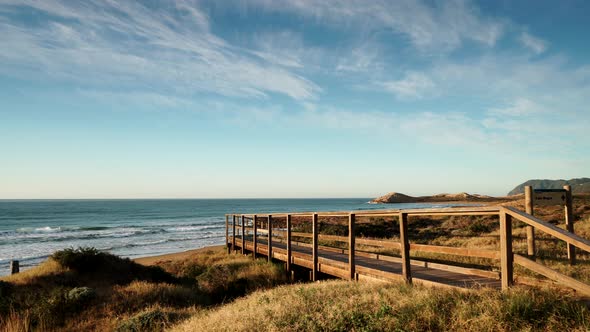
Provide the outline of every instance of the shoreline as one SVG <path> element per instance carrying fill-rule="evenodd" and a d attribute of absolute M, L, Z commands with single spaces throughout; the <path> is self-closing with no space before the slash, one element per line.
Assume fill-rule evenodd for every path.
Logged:
<path fill-rule="evenodd" d="M 185 259 L 189 257 L 194 254 L 196 254 L 210 250 L 216 250 L 225 248 L 225 245 L 213 245 L 205 247 L 172 253 L 150 256 L 136 258 L 131 260 L 139 264 L 147 266 L 156 265 L 161 262 L 166 262 L 177 261 Z"/>

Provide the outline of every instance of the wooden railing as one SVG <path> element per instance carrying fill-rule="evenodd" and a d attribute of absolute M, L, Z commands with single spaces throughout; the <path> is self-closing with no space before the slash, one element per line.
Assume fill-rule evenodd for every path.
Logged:
<path fill-rule="evenodd" d="M 311 267 L 312 280 L 317 280 L 319 251 L 319 240 L 339 242 L 348 244 L 348 250 L 338 249 L 348 254 L 347 278 L 353 279 L 357 278 L 355 256 L 365 256 L 369 253 L 356 250 L 358 245 L 400 250 L 401 259 L 380 254 L 375 256 L 390 259 L 397 259 L 402 265 L 402 278 L 407 282 L 412 282 L 412 266 L 419 263 L 410 258 L 410 251 L 416 251 L 500 260 L 500 276 L 502 288 L 506 289 L 514 285 L 514 263 L 573 289 L 590 297 L 590 286 L 551 269 L 525 257 L 514 253 L 512 247 L 512 220 L 515 219 L 566 242 L 568 246 L 576 247 L 590 253 L 590 241 L 526 213 L 511 207 L 495 206 L 479 207 L 425 209 L 356 211 L 352 213 L 343 212 L 262 214 L 226 214 L 226 241 L 229 253 L 232 248 L 236 249 L 236 239 L 240 240 L 241 253 L 246 253 L 246 231 L 251 231 L 253 235 L 251 240 L 254 258 L 257 254 L 258 239 L 260 234 L 265 235 L 268 259 L 272 261 L 273 240 L 286 243 L 286 267 L 289 272 L 293 261 L 292 252 L 293 237 L 311 239 L 311 244 L 303 244 L 312 248 Z M 456 216 L 454 215 L 471 216 L 491 215 L 499 217 L 500 241 L 500 250 L 475 249 L 409 243 L 408 222 L 410 217 L 421 216 Z M 399 242 L 355 237 L 356 220 L 360 217 L 396 217 L 399 221 Z M 319 234 L 319 217 L 348 217 L 348 236 Z M 292 217 L 305 218 L 311 223 L 311 233 L 292 231 Z M 287 219 L 283 228 L 273 228 L 273 221 L 276 217 Z M 453 267 L 442 264 L 430 264 L 440 268 L 453 269 Z M 266 222 L 266 227 L 258 228 L 259 222 Z M 489 270 L 482 274 L 491 275 Z"/>

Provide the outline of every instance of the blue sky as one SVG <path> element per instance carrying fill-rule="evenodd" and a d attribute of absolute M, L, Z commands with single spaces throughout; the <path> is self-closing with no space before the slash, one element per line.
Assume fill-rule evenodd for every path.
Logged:
<path fill-rule="evenodd" d="M 286 1 L 118 1 L 0 0 L 0 198 L 317 197 L 371 197 L 394 191 L 415 195 L 463 191 L 500 196 L 530 178 L 567 178 L 589 176 L 590 156 L 590 42 L 590 3 L 583 1 L 350 1 L 310 0 Z"/>

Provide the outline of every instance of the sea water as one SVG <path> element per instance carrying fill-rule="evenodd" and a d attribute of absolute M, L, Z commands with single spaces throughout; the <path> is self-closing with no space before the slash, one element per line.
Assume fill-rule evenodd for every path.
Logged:
<path fill-rule="evenodd" d="M 225 243 L 225 213 L 297 212 L 310 211 L 347 211 L 392 208 L 408 208 L 431 207 L 433 204 L 398 204 L 382 205 L 368 204 L 369 199 L 365 198 L 355 199 L 161 199 L 139 200 L 0 200 L 0 276 L 9 274 L 9 264 L 11 260 L 19 260 L 23 270 L 39 264 L 57 250 L 72 247 L 92 247 L 118 255 L 133 258 L 156 255 L 193 249 Z"/>

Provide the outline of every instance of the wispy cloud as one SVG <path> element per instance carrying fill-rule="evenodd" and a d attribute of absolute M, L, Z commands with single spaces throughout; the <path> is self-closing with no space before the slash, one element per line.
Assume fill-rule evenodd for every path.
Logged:
<path fill-rule="evenodd" d="M 548 47 L 548 43 L 545 41 L 532 35 L 525 31 L 520 34 L 519 40 L 522 44 L 524 46 L 532 51 L 536 54 L 540 54 L 545 52 Z"/>
<path fill-rule="evenodd" d="M 34 12 L 45 15 L 37 24 L 25 24 L 7 17 L 0 18 L 0 32 L 4 37 L 0 51 L 1 71 L 8 75 L 38 79 L 43 77 L 71 81 L 83 86 L 115 87 L 120 86 L 142 86 L 146 89 L 156 88 L 186 95 L 202 92 L 231 96 L 260 98 L 272 93 L 284 94 L 297 100 L 315 99 L 320 89 L 313 82 L 288 70 L 292 63 L 274 61 L 268 57 L 257 56 L 227 43 L 209 30 L 209 18 L 198 6 L 198 2 L 178 1 L 153 8 L 138 2 L 92 1 L 77 2 L 53 0 L 41 1 L 17 1 L 3 0 L 0 7 L 5 12 Z"/>
<path fill-rule="evenodd" d="M 384 65 L 382 59 L 383 56 L 379 47 L 376 42 L 365 42 L 357 47 L 353 47 L 350 52 L 340 55 L 335 68 L 336 72 L 353 72 L 351 73 L 372 71 L 376 70 L 381 71 Z"/>
<path fill-rule="evenodd" d="M 385 90 L 392 93 L 400 99 L 419 99 L 430 93 L 434 90 L 435 86 L 434 82 L 429 77 L 422 73 L 416 72 L 408 72 L 403 79 L 395 81 L 388 81 L 379 83 Z"/>
<path fill-rule="evenodd" d="M 339 0 L 311 0 L 289 1 L 257 0 L 245 2 L 245 5 L 261 5 L 270 10 L 291 12 L 340 25 L 342 27 L 350 26 L 361 27 L 365 29 L 390 29 L 407 37 L 412 44 L 417 48 L 424 51 L 435 51 L 452 50 L 460 46 L 467 40 L 473 41 L 485 46 L 493 46 L 503 33 L 504 26 L 502 22 L 482 17 L 476 8 L 461 0 L 447 1 L 432 6 L 420 1 L 405 0 L 401 1 L 374 1 L 368 2 L 360 0 L 343 1 Z"/>
<path fill-rule="evenodd" d="M 95 90 L 79 90 L 78 92 L 80 95 L 94 99 L 98 103 L 106 103 L 111 106 L 128 107 L 130 106 L 134 109 L 141 109 L 147 107 L 154 109 L 176 109 L 181 108 L 194 110 L 196 105 L 192 100 L 178 97 L 151 92 L 143 92 L 131 91 L 119 92 Z"/>
<path fill-rule="evenodd" d="M 520 117 L 533 115 L 546 112 L 544 107 L 526 98 L 517 98 L 512 104 L 506 107 L 498 108 L 491 108 L 488 112 L 490 115 L 499 116 Z"/>

